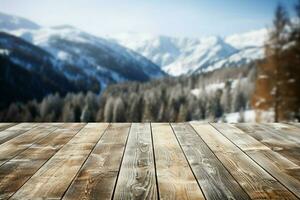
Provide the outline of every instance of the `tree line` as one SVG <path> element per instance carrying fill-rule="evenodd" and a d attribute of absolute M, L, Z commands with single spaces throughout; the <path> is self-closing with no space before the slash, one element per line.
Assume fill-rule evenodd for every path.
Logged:
<path fill-rule="evenodd" d="M 280 121 L 286 121 L 295 120 L 300 121 L 300 0 L 298 2 L 295 6 L 295 16 L 291 21 L 289 14 L 284 6 L 280 5 L 276 9 L 272 27 L 269 29 L 268 39 L 265 44 L 265 51 L 266 59 L 258 65 L 255 91 L 252 100 L 252 105 L 256 112 L 257 121 L 264 121 L 264 113 L 267 111 L 274 113 L 274 117 L 273 121 L 277 122 Z"/>
<path fill-rule="evenodd" d="M 26 103 L 16 102 L 11 104 L 8 108 L 0 111 L 0 121 L 21 121 L 54 122 L 58 121 L 67 122 L 89 122 L 93 121 L 104 122 L 145 122 L 149 121 L 158 122 L 179 122 L 193 120 L 208 120 L 213 121 L 222 119 L 225 113 L 242 111 L 250 107 L 250 98 L 253 91 L 255 75 L 255 66 L 253 63 L 247 66 L 236 68 L 226 68 L 203 74 L 189 76 L 175 77 L 169 77 L 144 83 L 131 82 L 109 86 L 104 92 L 98 95 L 91 92 L 85 93 L 69 93 L 63 97 L 58 94 L 50 94 L 41 101 L 33 100 Z M 208 88 L 214 84 L 221 85 L 219 88 Z"/>

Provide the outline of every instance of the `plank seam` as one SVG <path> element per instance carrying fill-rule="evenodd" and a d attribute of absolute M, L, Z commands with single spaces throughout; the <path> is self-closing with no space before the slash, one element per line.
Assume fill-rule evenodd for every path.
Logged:
<path fill-rule="evenodd" d="M 8 124 L 7 127 L 3 128 L 2 126 L 0 129 L 0 133 L 3 131 L 7 130 L 7 129 L 17 125 L 20 123 L 10 123 L 12 124 Z"/>
<path fill-rule="evenodd" d="M 249 158 L 253 161 L 264 171 L 272 177 L 281 185 L 294 195 L 295 197 L 299 199 L 299 197 L 293 192 L 288 188 L 280 181 L 275 177 L 268 171 L 257 162 L 250 156 L 238 146 L 231 140 L 225 135 L 214 126 L 210 123 L 209 124 L 216 130 L 226 138 L 239 149 Z"/>
<path fill-rule="evenodd" d="M 152 129 L 152 124 L 150 121 L 150 128 L 151 136 L 152 148 L 153 154 L 154 170 L 155 174 L 156 184 L 158 199 L 160 199 L 160 195 L 158 182 L 157 169 L 155 153 L 154 148 L 153 132 Z"/>
<path fill-rule="evenodd" d="M 58 127 L 55 127 L 54 130 L 51 131 L 41 138 L 37 140 L 33 141 L 33 143 L 29 146 L 24 149 L 15 155 L 11 158 L 7 160 L 1 164 L 0 163 L 0 167 L 4 165 L 4 164 L 18 156 L 18 155 L 22 153 L 31 147 L 38 142 L 42 140 L 49 135 L 58 129 Z M 28 133 L 26 132 L 33 130 L 31 129 L 25 132 L 23 133 Z M 34 128 L 36 128 L 40 127 L 40 125 L 39 125 Z M 23 134 L 19 135 L 20 136 Z M 3 144 L 5 144 L 4 142 Z"/>
<path fill-rule="evenodd" d="M 64 192 L 61 197 L 60 200 L 63 199 L 63 198 L 68 190 L 75 180 L 82 168 L 83 167 L 90 156 L 91 154 L 94 150 L 98 143 L 101 139 L 106 133 L 107 129 L 110 127 L 110 123 L 104 130 L 103 133 L 97 141 L 87 156 L 77 172 Z"/>
<path fill-rule="evenodd" d="M 239 180 L 236 180 L 232 174 L 228 169 L 222 162 L 215 153 L 209 146 L 205 141 L 198 133 L 193 126 L 189 123 L 187 124 L 194 130 L 196 134 L 205 144 L 213 154 L 215 157 L 221 164 L 224 168 L 236 182 L 249 198 L 250 199 L 251 199 L 250 195 L 247 192 L 241 185 L 238 181 Z"/>
<path fill-rule="evenodd" d="M 11 195 L 8 199 L 9 199 L 19 190 L 32 178 L 33 175 L 34 177 L 34 174 L 38 171 L 52 158 L 58 151 L 55 153 L 49 158 L 45 161 L 46 162 L 42 164 L 31 177 L 26 180 L 19 188 L 18 190 Z M 69 141 L 77 135 L 86 125 L 86 123 L 83 127 L 78 130 L 76 134 L 73 135 L 75 136 L 72 136 L 68 142 L 63 145 L 60 149 L 64 148 L 62 147 L 69 143 Z"/>
<path fill-rule="evenodd" d="M 14 136 L 8 140 L 0 144 L 0 146 L 6 144 L 4 143 L 8 142 L 13 139 L 17 138 L 30 131 L 33 129 L 37 128 L 41 126 L 40 124 L 34 124 L 32 128 L 23 132 L 22 132 L 18 135 Z M 18 123 L 20 124 L 14 125 L 16 126 L 21 124 L 23 123 Z M 11 128 L 10 126 L 9 128 Z"/>
<path fill-rule="evenodd" d="M 126 147 L 127 149 L 127 144 L 130 133 L 132 126 L 132 122 L 130 125 L 130 128 L 129 128 L 126 140 L 123 152 L 119 166 L 119 167 L 115 183 L 113 189 L 112 196 L 111 194 L 111 199 L 113 199 L 115 194 L 116 187 L 118 182 L 120 171 L 122 166 L 123 160 L 125 153 Z"/>
<path fill-rule="evenodd" d="M 175 135 L 176 140 L 179 145 L 180 148 L 184 156 L 186 161 L 187 161 L 189 167 L 196 181 L 198 186 L 200 189 L 205 200 L 208 200 L 199 182 L 198 181 L 198 180 L 191 166 L 185 153 L 178 139 L 176 134 L 175 133 L 174 129 L 171 123 L 169 123 L 170 126 L 174 135 Z"/>
<path fill-rule="evenodd" d="M 270 127 L 265 124 L 260 124 L 259 126 L 264 130 L 269 132 L 273 134 L 273 135 L 275 134 L 281 136 L 279 137 L 284 137 L 284 135 L 286 135 L 290 136 L 290 133 L 285 133 L 282 131 L 276 130 L 274 126 L 274 128 L 272 127 Z M 291 141 L 299 145 L 300 145 L 299 141 L 297 140 L 298 138 L 297 139 L 293 138 L 285 138 L 288 139 L 290 141 Z M 295 127 L 289 124 L 286 124 L 293 127 Z"/>

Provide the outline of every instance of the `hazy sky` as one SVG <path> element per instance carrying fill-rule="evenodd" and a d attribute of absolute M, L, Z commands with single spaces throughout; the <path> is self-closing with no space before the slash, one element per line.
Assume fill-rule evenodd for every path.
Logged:
<path fill-rule="evenodd" d="M 264 27 L 270 24 L 272 19 L 274 10 L 278 1 L 276 0 L 0 0 L 0 11 L 6 13 L 21 16 L 32 20 L 44 26 L 49 26 L 65 24 L 69 24 L 98 35 L 106 35 L 127 32 L 137 32 L 178 36 L 197 36 L 218 35 L 223 36 L 235 33 L 243 32 Z M 296 0 L 282 0 L 287 7 L 291 11 Z"/>

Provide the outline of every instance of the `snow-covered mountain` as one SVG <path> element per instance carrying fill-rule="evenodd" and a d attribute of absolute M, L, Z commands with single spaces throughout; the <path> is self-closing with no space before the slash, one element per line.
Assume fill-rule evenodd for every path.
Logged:
<path fill-rule="evenodd" d="M 100 81 L 102 85 L 106 85 L 112 82 L 118 82 L 126 80 L 135 80 L 142 81 L 164 76 L 164 72 L 174 76 L 211 71 L 223 67 L 240 66 L 245 65 L 253 61 L 264 57 L 263 45 L 267 35 L 267 30 L 263 29 L 249 32 L 242 34 L 236 34 L 223 38 L 215 36 L 196 38 L 180 38 L 157 35 L 132 33 L 119 34 L 101 38 L 92 35 L 70 26 L 60 26 L 48 28 L 42 28 L 37 25 L 32 27 L 23 26 L 31 21 L 21 18 L 5 15 L 0 15 L 0 21 L 6 21 L 6 24 L 14 24 L 14 28 L 9 28 L 3 29 L 0 22 L 0 29 L 22 38 L 40 47 L 49 52 L 58 59 L 75 66 L 81 71 L 88 75 L 93 75 Z"/>
<path fill-rule="evenodd" d="M 210 71 L 221 67 L 240 66 L 248 63 L 254 60 L 264 58 L 263 45 L 267 35 L 267 29 L 260 29 L 262 30 L 252 31 L 247 33 L 234 35 L 223 38 L 212 36 L 213 37 L 193 38 L 178 38 L 163 36 L 156 36 L 147 34 L 127 33 L 111 36 L 110 39 L 115 41 L 120 44 L 140 53 L 161 67 L 165 71 L 170 74 L 175 76 L 185 74 L 189 74 L 206 71 Z"/>
<path fill-rule="evenodd" d="M 40 27 L 39 25 L 31 21 L 24 18 L 15 16 L 9 15 L 2 13 L 0 13 L 0 30 L 6 30 L 8 31 L 20 29 L 39 29 Z"/>
<path fill-rule="evenodd" d="M 0 32 L 0 91 L 2 96 L 0 102 L 0 108 L 7 106 L 10 102 L 19 101 L 27 101 L 35 98 L 39 100 L 48 94 L 53 93 L 58 93 L 63 95 L 69 92 L 83 92 L 90 91 L 99 92 L 99 84 L 97 80 L 85 75 L 84 73 L 76 73 L 81 77 L 76 80 L 71 80 L 64 75 L 58 67 L 59 66 L 66 69 L 72 68 L 73 67 L 58 60 L 48 52 L 36 46 L 29 43 L 22 39 L 6 33 Z"/>
<path fill-rule="evenodd" d="M 131 50 L 120 45 L 102 38 L 97 37 L 70 26 L 59 26 L 48 28 L 27 28 L 22 25 L 18 28 L 17 26 L 12 29 L 0 29 L 4 31 L 21 38 L 43 49 L 51 54 L 55 59 L 56 67 L 71 80 L 76 80 L 86 77 L 97 78 L 102 88 L 109 84 L 128 80 L 139 81 L 146 81 L 155 78 L 163 77 L 165 74 L 158 66 L 146 58 L 138 54 Z M 22 20 L 12 16 L 9 21 L 6 16 L 7 23 L 15 18 L 18 22 Z"/>

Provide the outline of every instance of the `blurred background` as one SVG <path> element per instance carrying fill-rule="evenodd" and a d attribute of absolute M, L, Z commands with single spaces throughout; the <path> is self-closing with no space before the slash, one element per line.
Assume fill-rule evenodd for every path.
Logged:
<path fill-rule="evenodd" d="M 290 121 L 299 122 L 300 118 L 300 0 L 266 0 L 262 1 L 246 0 L 242 1 L 234 0 L 223 1 L 219 0 L 150 0 L 114 0 L 110 1 L 98 0 L 85 1 L 81 0 L 29 0 L 25 1 L 11 0 L 0 0 L 0 122 L 9 122 L 33 121 L 40 122 L 163 122 L 205 121 L 214 122 L 269 122 Z"/>

